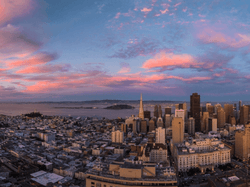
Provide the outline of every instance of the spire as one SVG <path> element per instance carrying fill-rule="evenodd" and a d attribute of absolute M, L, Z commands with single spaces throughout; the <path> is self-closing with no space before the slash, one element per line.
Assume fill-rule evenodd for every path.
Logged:
<path fill-rule="evenodd" d="M 142 95 L 141 93 L 140 101 L 139 114 L 139 118 L 143 119 L 144 121 L 144 115 L 143 104 L 142 99 Z"/>

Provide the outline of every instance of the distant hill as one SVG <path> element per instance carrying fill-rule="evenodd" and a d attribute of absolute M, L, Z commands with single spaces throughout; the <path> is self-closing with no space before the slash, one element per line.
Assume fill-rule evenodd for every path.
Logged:
<path fill-rule="evenodd" d="M 128 105 L 114 105 L 104 108 L 105 109 L 119 110 L 124 109 L 134 109 L 135 107 Z"/>

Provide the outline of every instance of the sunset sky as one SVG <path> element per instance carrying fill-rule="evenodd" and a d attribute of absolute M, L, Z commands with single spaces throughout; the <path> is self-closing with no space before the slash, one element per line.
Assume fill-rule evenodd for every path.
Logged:
<path fill-rule="evenodd" d="M 0 101 L 72 101 L 110 99 L 139 99 L 142 92 L 144 100 L 189 100 L 190 95 L 194 92 L 199 92 L 202 101 L 234 101 L 241 100 L 250 101 L 250 0 L 210 0 L 206 1 L 194 0 L 101 0 L 98 1 L 90 0 L 0 0 L 0 71 L 1 75 L 0 94 Z"/>

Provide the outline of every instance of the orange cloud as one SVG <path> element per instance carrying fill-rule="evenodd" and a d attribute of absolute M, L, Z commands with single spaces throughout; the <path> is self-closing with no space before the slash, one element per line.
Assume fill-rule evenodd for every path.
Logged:
<path fill-rule="evenodd" d="M 49 73 L 61 71 L 61 72 L 65 72 L 69 70 L 70 66 L 68 65 L 47 65 L 43 66 L 33 66 L 24 68 L 17 71 L 15 72 L 18 74 L 34 74 Z"/>

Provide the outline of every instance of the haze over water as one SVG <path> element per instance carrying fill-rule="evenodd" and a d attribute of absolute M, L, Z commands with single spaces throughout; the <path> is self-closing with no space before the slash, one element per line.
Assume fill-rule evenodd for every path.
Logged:
<path fill-rule="evenodd" d="M 58 116 L 87 117 L 91 117 L 95 116 L 100 117 L 104 117 L 109 119 L 113 119 L 119 117 L 124 118 L 128 117 L 132 115 L 138 115 L 139 109 L 139 101 L 122 101 L 114 102 L 116 101 L 109 102 L 102 101 L 96 102 L 91 103 L 85 102 L 50 102 L 28 103 L 0 103 L 0 114 L 11 116 L 15 116 L 32 112 L 36 110 L 44 115 Z M 151 117 L 153 114 L 155 104 L 160 104 L 162 108 L 162 114 L 164 114 L 164 107 L 172 107 L 172 113 L 174 113 L 174 104 L 182 102 L 154 101 L 144 101 L 144 110 L 147 110 L 151 111 Z M 134 109 L 113 110 L 103 109 L 107 107 L 116 104 L 126 104 L 135 107 Z M 85 107 L 89 107 L 94 109 L 85 109 Z M 187 106 L 189 109 L 189 102 L 187 102 Z M 250 102 L 244 102 L 245 105 Z M 204 105 L 206 103 L 200 103 Z M 222 106 L 224 104 L 221 102 Z"/>

